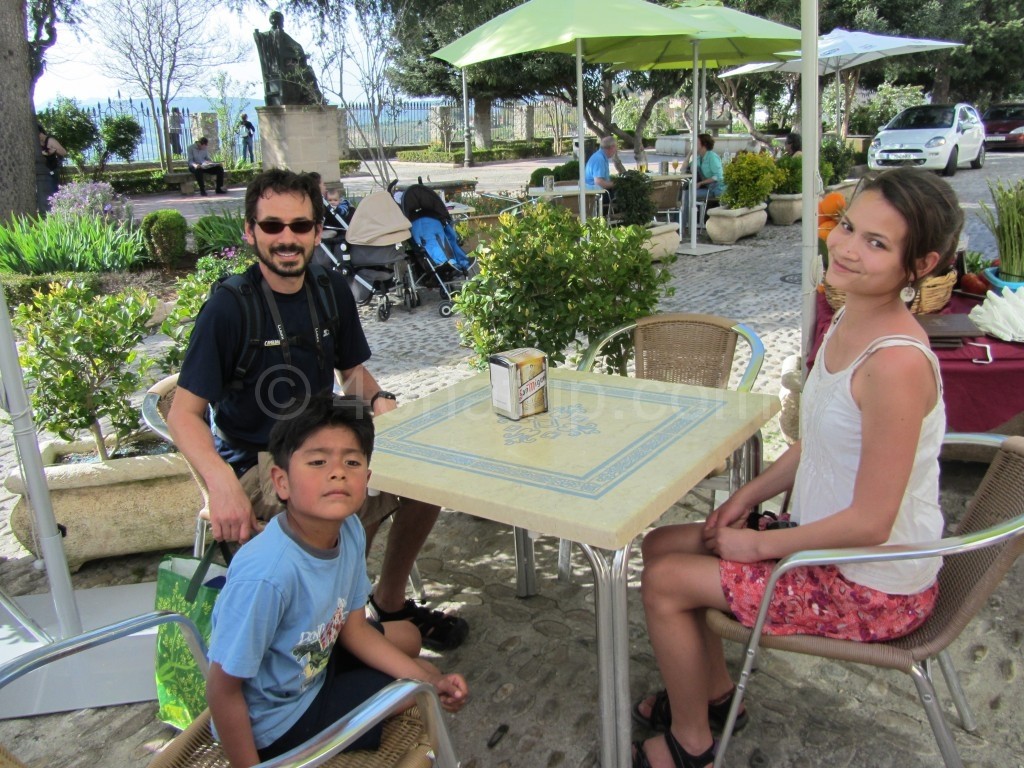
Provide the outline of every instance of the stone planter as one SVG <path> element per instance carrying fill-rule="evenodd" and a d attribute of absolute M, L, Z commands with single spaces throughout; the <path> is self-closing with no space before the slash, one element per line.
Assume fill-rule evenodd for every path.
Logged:
<path fill-rule="evenodd" d="M 69 567 L 74 572 L 87 560 L 132 553 L 182 548 L 193 544 L 196 516 L 203 504 L 201 495 L 183 457 L 177 453 L 116 459 L 104 463 L 56 464 L 62 456 L 72 453 L 88 453 L 94 448 L 91 442 L 53 442 L 40 445 L 55 518 L 68 531 L 63 543 Z M 10 515 L 10 527 L 24 547 L 38 556 L 33 534 L 32 513 L 24 496 L 25 490 L 19 470 L 15 467 L 3 483 L 9 492 L 21 495 Z"/>
<path fill-rule="evenodd" d="M 723 245 L 730 245 L 742 238 L 757 234 L 765 225 L 767 221 L 766 205 L 762 203 L 756 207 L 731 209 L 721 207 L 712 209 L 707 213 L 706 226 L 707 233 L 713 243 Z"/>
<path fill-rule="evenodd" d="M 678 224 L 657 224 L 647 228 L 650 238 L 644 246 L 651 254 L 652 262 L 660 262 L 664 257 L 675 253 L 680 244 Z"/>
<path fill-rule="evenodd" d="M 802 194 L 770 194 L 766 212 L 774 225 L 789 226 L 802 218 Z"/>
<path fill-rule="evenodd" d="M 498 224 L 499 220 L 499 214 L 488 215 L 472 216 L 465 220 L 469 228 L 469 233 L 462 245 L 463 250 L 467 253 L 471 252 L 481 245 L 485 245 L 492 237 L 490 229 Z"/>

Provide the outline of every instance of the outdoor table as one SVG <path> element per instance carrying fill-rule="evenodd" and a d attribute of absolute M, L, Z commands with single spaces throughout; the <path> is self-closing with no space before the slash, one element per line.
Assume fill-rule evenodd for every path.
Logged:
<path fill-rule="evenodd" d="M 530 198 L 535 199 L 569 197 L 578 197 L 579 193 L 579 184 L 570 186 L 557 186 L 550 190 L 540 187 L 529 187 L 527 193 Z M 584 194 L 588 196 L 597 196 L 598 200 L 598 208 L 599 216 L 603 216 L 603 206 L 605 190 L 598 187 L 584 187 Z"/>
<path fill-rule="evenodd" d="M 957 348 L 941 348 L 933 350 L 939 361 L 943 384 L 943 396 L 946 408 L 948 430 L 959 432 L 984 432 L 996 429 L 1024 411 L 1024 344 L 1002 341 L 988 335 L 964 339 L 964 346 Z M 816 354 L 834 314 L 824 295 L 818 294 L 815 336 L 807 368 L 813 365 Z M 955 293 L 943 313 L 967 314 L 980 301 Z M 992 362 L 986 365 L 977 361 L 989 359 L 985 349 L 975 344 L 987 345 Z"/>
<path fill-rule="evenodd" d="M 371 486 L 512 526 L 577 542 L 590 561 L 594 576 L 602 766 L 613 768 L 629 764 L 631 730 L 627 609 L 627 565 L 633 539 L 708 474 L 742 446 L 780 407 L 774 396 L 556 369 L 548 370 L 548 412 L 514 422 L 492 412 L 488 374 L 480 374 L 375 418 L 376 434 Z"/>
<path fill-rule="evenodd" d="M 476 209 L 474 207 L 460 203 L 454 202 L 446 202 L 446 210 L 450 213 L 454 220 L 464 220 L 474 213 Z"/>

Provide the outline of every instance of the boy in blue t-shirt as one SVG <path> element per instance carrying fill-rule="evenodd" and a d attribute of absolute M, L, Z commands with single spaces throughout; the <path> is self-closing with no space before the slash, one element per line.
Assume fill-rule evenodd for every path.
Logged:
<path fill-rule="evenodd" d="M 364 608 L 370 589 L 365 563 L 365 534 L 356 514 L 365 500 L 373 442 L 372 411 L 360 400 L 327 394 L 313 397 L 304 408 L 281 419 L 270 434 L 269 450 L 275 462 L 270 475 L 286 510 L 272 519 L 263 532 L 240 549 L 228 569 L 227 582 L 214 607 L 207 696 L 216 734 L 233 768 L 242 768 L 273 758 L 307 741 L 396 678 L 415 678 L 433 683 L 446 710 L 458 711 L 468 699 L 468 687 L 460 674 L 442 675 L 434 666 L 419 658 L 419 631 L 408 622 L 389 622 L 387 633 L 366 619 Z M 380 736 L 380 727 L 362 737 L 352 748 L 377 748 Z"/>

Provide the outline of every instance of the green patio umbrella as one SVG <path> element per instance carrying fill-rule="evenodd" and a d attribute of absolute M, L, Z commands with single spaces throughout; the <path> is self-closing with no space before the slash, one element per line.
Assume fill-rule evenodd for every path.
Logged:
<path fill-rule="evenodd" d="M 640 38 L 690 39 L 699 34 L 710 32 L 729 33 L 729 26 L 709 20 L 693 21 L 685 14 L 641 0 L 531 0 L 498 16 L 437 51 L 432 55 L 459 67 L 521 53 L 538 51 L 568 53 L 576 55 L 578 136 L 582 155 L 584 127 L 582 92 L 582 65 L 584 58 L 602 61 L 615 61 L 605 53 L 615 45 Z M 580 216 L 585 217 L 584 191 L 585 158 L 580 157 Z"/>
<path fill-rule="evenodd" d="M 608 45 L 601 52 L 586 56 L 588 61 L 612 62 L 617 68 L 634 70 L 692 68 L 696 71 L 699 65 L 715 68 L 744 62 L 791 58 L 793 54 L 783 54 L 800 44 L 800 30 L 725 7 L 717 0 L 685 0 L 671 11 L 708 28 L 690 39 L 668 38 L 639 38 Z M 696 242 L 696 195 L 692 195 L 690 209 L 687 213 L 691 237 L 688 251 L 695 254 L 701 251 Z M 695 137 L 699 121 L 698 84 L 696 74 L 693 79 L 693 131 Z M 696 139 L 691 142 L 691 173 L 696 177 Z M 727 27 L 727 31 L 715 30 L 715 25 Z"/>

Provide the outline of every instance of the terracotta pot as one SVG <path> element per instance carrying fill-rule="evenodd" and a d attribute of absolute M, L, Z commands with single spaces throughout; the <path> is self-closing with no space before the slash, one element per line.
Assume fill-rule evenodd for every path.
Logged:
<path fill-rule="evenodd" d="M 706 223 L 706 230 L 713 243 L 718 244 L 730 245 L 742 238 L 757 234 L 765 225 L 767 221 L 766 204 L 761 204 L 756 207 L 732 209 L 718 207 L 708 211 Z"/>

